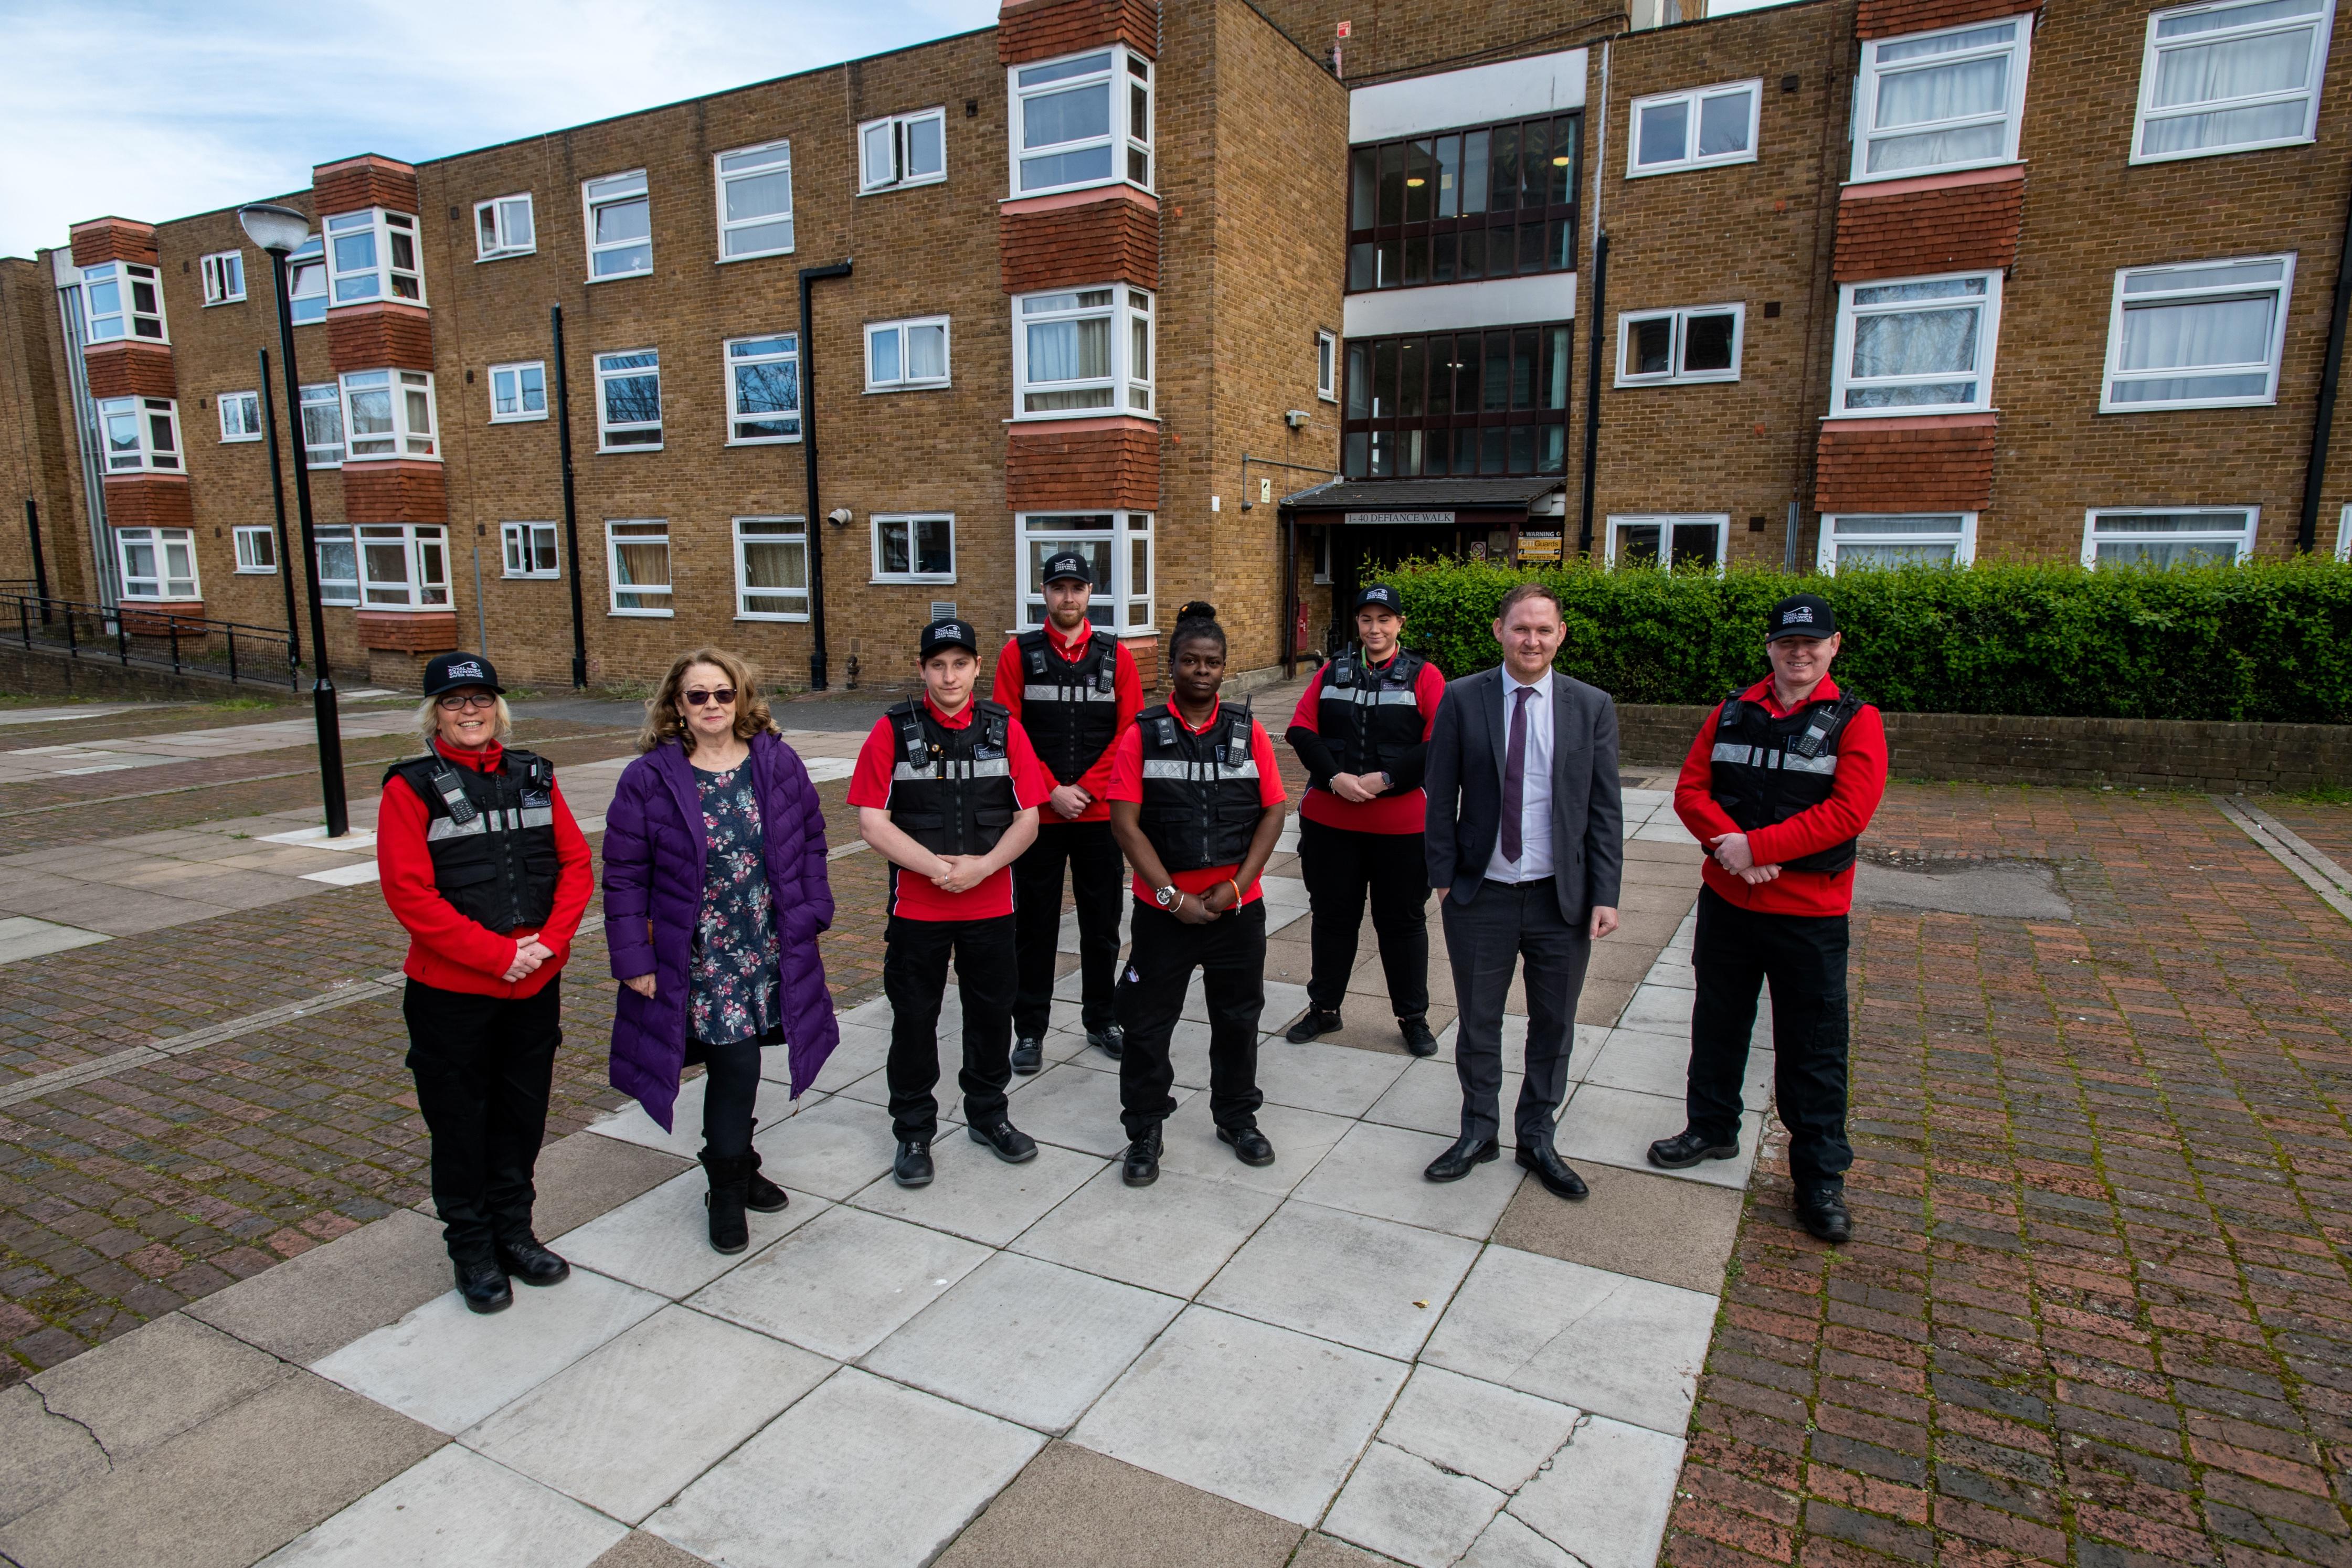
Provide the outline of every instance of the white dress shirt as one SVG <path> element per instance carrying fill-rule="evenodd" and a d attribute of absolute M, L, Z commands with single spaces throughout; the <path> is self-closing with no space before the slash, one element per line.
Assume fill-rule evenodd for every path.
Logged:
<path fill-rule="evenodd" d="M 1538 682 L 1523 684 L 1506 666 L 1501 684 L 1503 750 L 1497 753 L 1498 775 L 1507 765 L 1508 742 L 1517 689 L 1530 689 L 1535 695 L 1527 700 L 1523 792 L 1520 833 L 1523 851 L 1517 863 L 1505 859 L 1500 832 L 1484 875 L 1487 879 L 1517 884 L 1554 875 L 1550 805 L 1553 792 L 1552 763 L 1554 735 L 1553 676 L 1549 668 Z"/>

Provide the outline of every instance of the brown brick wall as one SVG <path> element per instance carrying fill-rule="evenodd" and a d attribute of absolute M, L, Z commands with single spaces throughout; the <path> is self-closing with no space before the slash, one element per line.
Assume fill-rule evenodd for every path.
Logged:
<path fill-rule="evenodd" d="M 377 207 L 411 214 L 421 212 L 418 176 L 414 166 L 378 157 L 364 156 L 315 167 L 313 174 L 313 191 L 317 215 L 322 217 Z"/>
<path fill-rule="evenodd" d="M 451 651 L 459 646 L 457 616 L 454 612 L 388 612 L 362 610 L 353 612 L 359 641 L 366 649 L 420 654 Z"/>
<path fill-rule="evenodd" d="M 1603 0 L 1590 5 L 1563 5 L 1553 0 L 1255 0 L 1258 9 L 1320 65 L 1337 42 L 1343 50 L 1345 79 L 1352 84 L 1395 75 L 1456 68 L 1595 43 L 1624 26 L 1627 8 L 1622 0 Z M 1343 20 L 1350 23 L 1350 37 L 1339 41 L 1335 27 Z M 1478 115 L 1473 107 L 1465 118 L 1474 123 Z"/>
<path fill-rule="evenodd" d="M 40 259 L 0 258 L 0 504 L 13 512 L 0 527 L 0 580 L 34 581 L 31 536 L 23 521 L 27 500 L 36 506 L 42 534 L 41 560 L 50 594 L 62 597 L 88 598 L 82 563 L 88 552 L 76 542 L 87 534 L 68 469 L 78 466 L 68 444 L 73 437 L 50 391 L 62 360 L 56 299 L 46 253 Z"/>
<path fill-rule="evenodd" d="M 142 342 L 118 342 L 94 345 L 85 352 L 86 374 L 92 397 L 147 396 L 169 398 L 176 395 L 173 351 L 168 346 Z"/>
<path fill-rule="evenodd" d="M 1047 58 L 1119 41 L 1149 57 L 1158 53 L 1160 31 L 1160 7 L 1150 0 L 1018 0 L 1002 6 L 996 36 L 1000 60 L 1007 66 Z"/>
<path fill-rule="evenodd" d="M 437 463 L 406 460 L 388 462 L 374 461 L 348 464 L 341 471 L 344 519 L 352 523 L 368 522 L 441 523 L 448 521 L 449 510 L 444 465 Z"/>
<path fill-rule="evenodd" d="M 116 477 L 104 479 L 104 498 L 110 524 L 114 527 L 190 527 L 194 520 L 188 480 L 155 476 Z"/>
<path fill-rule="evenodd" d="M 2024 182 L 2021 170 L 2016 178 L 1876 196 L 1867 195 L 1870 186 L 1854 186 L 1839 205 L 1834 276 L 1839 282 L 1876 278 L 1913 277 L 1948 271 L 2007 268 L 2016 260 L 2024 199 Z"/>
<path fill-rule="evenodd" d="M 1996 431 L 1992 423 L 1923 428 L 1886 428 L 1880 421 L 1825 421 L 1821 429 L 1814 510 L 1821 512 L 1862 511 L 1981 510 L 1990 498 Z"/>
<path fill-rule="evenodd" d="M 155 226 L 117 217 L 104 217 L 72 226 L 69 231 L 74 265 L 86 268 L 111 260 L 156 264 Z"/>
<path fill-rule="evenodd" d="M 1016 427 L 1008 435 L 1004 468 L 1005 503 L 1014 511 L 1052 510 L 1126 508 L 1150 511 L 1159 508 L 1160 494 L 1160 437 L 1155 428 L 1116 428 L 1071 432 Z"/>
<path fill-rule="evenodd" d="M 1883 37 L 1932 30 L 1990 20 L 2038 9 L 2042 0 L 1862 0 L 1857 11 L 1856 34 L 1863 38 Z"/>
<path fill-rule="evenodd" d="M 331 309 L 326 317 L 329 363 L 334 372 L 390 368 L 431 372 L 435 365 L 431 315 L 425 309 L 391 302 Z"/>
<path fill-rule="evenodd" d="M 1122 282 L 1155 290 L 1160 287 L 1160 216 L 1151 206 L 1117 192 L 1086 203 L 1041 210 L 1003 213 L 1000 217 L 1003 288 L 1007 293 L 1024 293 L 1045 289 Z"/>

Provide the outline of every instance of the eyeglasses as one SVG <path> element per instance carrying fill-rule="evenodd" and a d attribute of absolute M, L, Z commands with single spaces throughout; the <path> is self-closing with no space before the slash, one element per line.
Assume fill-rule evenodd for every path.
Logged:
<path fill-rule="evenodd" d="M 466 709 L 494 709 L 499 700 L 496 694 L 485 692 L 457 692 L 439 696 L 438 706 L 445 710 L 455 711 Z"/>
<path fill-rule="evenodd" d="M 713 689 L 697 689 L 681 693 L 682 700 L 688 707 L 698 707 L 714 704 L 721 707 L 732 704 L 736 697 L 736 691 L 729 687 Z"/>

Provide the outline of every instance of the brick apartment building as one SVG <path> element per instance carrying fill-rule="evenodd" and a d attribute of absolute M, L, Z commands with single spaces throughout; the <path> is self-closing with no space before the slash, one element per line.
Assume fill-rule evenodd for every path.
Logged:
<path fill-rule="evenodd" d="M 2334 549 L 2352 480 L 2314 458 L 2342 345 L 2342 258 L 2352 185 L 2329 1 L 1820 0 L 1708 19 L 1674 0 L 1592 13 L 1526 0 L 1016 0 L 993 28 L 447 159 L 341 158 L 284 200 L 320 226 L 319 247 L 295 257 L 297 354 L 335 664 L 403 684 L 429 652 L 477 642 L 531 685 L 568 681 L 576 636 L 592 681 L 640 682 L 695 642 L 737 645 L 797 685 L 822 645 L 831 682 L 904 680 L 913 630 L 945 605 L 991 628 L 1034 623 L 1037 562 L 1067 544 L 1097 563 L 1097 616 L 1150 655 L 1184 599 L 1217 602 L 1247 670 L 1325 642 L 1336 595 L 1377 563 L 1422 552 L 1547 559 L 1587 550 L 1617 569 L 1749 561 L 1828 568 L 2013 557 L 2160 562 Z M 97 217 L 34 261 L 0 261 L 7 478 L 37 511 L 52 594 L 282 626 L 291 586 L 272 508 L 260 353 L 277 353 L 268 265 L 224 211 L 165 223 Z M 27 532 L 0 533 L 0 576 L 32 577 Z"/>

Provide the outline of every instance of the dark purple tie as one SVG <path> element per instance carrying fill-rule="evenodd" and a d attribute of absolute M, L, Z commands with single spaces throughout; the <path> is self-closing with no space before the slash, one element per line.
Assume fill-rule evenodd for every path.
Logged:
<path fill-rule="evenodd" d="M 1519 861 L 1523 850 L 1522 831 L 1527 741 L 1527 702 L 1536 694 L 1533 687 L 1515 685 L 1515 701 L 1509 728 L 1503 782 L 1501 845 L 1504 859 L 1514 864 Z"/>

